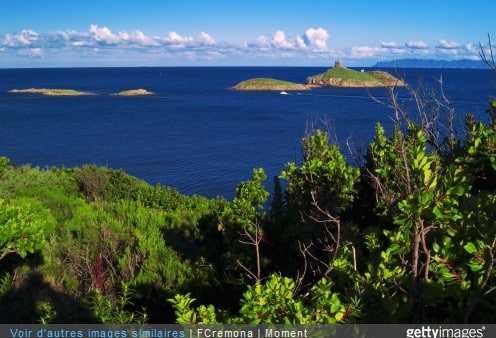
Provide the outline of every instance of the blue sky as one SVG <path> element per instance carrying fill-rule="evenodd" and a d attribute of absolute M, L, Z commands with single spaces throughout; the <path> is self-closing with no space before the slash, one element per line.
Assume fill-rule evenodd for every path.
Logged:
<path fill-rule="evenodd" d="M 478 58 L 477 49 L 480 42 L 487 44 L 487 34 L 496 35 L 496 1 L 427 0 L 407 1 L 395 0 L 299 1 L 241 0 L 191 1 L 149 0 L 131 1 L 53 0 L 18 0 L 3 2 L 0 6 L 0 68 L 19 67 L 116 66 L 234 66 L 239 65 L 288 66 L 329 66 L 339 59 L 352 66 L 368 66 L 378 61 L 407 58 L 451 59 Z"/>

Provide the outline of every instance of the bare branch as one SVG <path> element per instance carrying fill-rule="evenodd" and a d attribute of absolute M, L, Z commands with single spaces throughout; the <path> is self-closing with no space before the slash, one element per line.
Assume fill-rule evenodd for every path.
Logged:
<path fill-rule="evenodd" d="M 243 236 L 247 239 L 245 240 L 240 239 L 239 242 L 242 244 L 254 246 L 255 250 L 256 273 L 253 272 L 244 265 L 238 260 L 237 262 L 244 270 L 248 272 L 251 277 L 257 282 L 259 282 L 262 280 L 261 261 L 260 244 L 263 238 L 262 230 L 258 218 L 253 222 L 251 222 L 254 228 L 254 233 L 250 233 L 246 227 L 243 228 L 243 232 L 237 232 L 242 236 Z"/>
<path fill-rule="evenodd" d="M 242 264 L 240 260 L 237 260 L 237 264 L 247 272 L 247 273 L 252 279 L 257 280 L 257 276 L 249 269 L 244 265 Z"/>
<path fill-rule="evenodd" d="M 0 256 L 0 260 L 1 260 L 9 254 L 12 253 L 18 253 L 18 250 L 16 249 L 8 249 L 4 250 Z"/>
<path fill-rule="evenodd" d="M 478 53 L 483 62 L 488 66 L 494 71 L 496 71 L 496 62 L 494 56 L 491 38 L 490 34 L 488 32 L 488 35 L 489 57 L 486 53 L 483 45 L 479 42 L 479 49 Z"/>

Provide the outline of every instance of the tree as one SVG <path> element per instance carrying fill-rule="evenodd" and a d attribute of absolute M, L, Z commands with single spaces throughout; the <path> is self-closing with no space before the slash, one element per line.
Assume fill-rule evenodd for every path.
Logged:
<path fill-rule="evenodd" d="M 45 214 L 48 218 L 43 221 L 39 214 L 36 214 L 35 201 L 25 200 L 18 200 L 12 204 L 0 198 L 0 260 L 11 253 L 15 253 L 24 258 L 26 255 L 42 248 L 45 240 L 46 235 L 47 225 L 53 222 L 54 219 Z"/>
<path fill-rule="evenodd" d="M 287 181 L 286 189 L 288 209 L 292 210 L 293 216 L 299 219 L 298 230 L 300 234 L 298 240 L 301 251 L 305 258 L 305 264 L 301 273 L 308 276 L 313 275 L 311 284 L 330 274 L 334 267 L 333 263 L 337 258 L 342 245 L 342 224 L 341 215 L 350 208 L 356 196 L 356 189 L 359 178 L 359 170 L 349 165 L 336 144 L 329 144 L 329 135 L 321 130 L 317 130 L 312 134 L 302 139 L 303 157 L 303 162 L 300 167 L 294 162 L 289 163 L 280 176 Z"/>
<path fill-rule="evenodd" d="M 224 232 L 228 232 L 226 240 L 231 241 L 230 246 L 232 247 L 236 246 L 232 240 L 239 237 L 239 244 L 253 247 L 254 254 L 254 258 L 249 260 L 254 262 L 255 268 L 249 267 L 242 260 L 243 258 L 237 259 L 237 263 L 248 275 L 252 279 L 257 282 L 262 281 L 262 260 L 261 245 L 264 238 L 264 232 L 262 226 L 262 221 L 265 216 L 262 211 L 269 195 L 262 183 L 267 178 L 263 168 L 253 169 L 253 175 L 252 180 L 240 183 L 237 188 L 237 193 L 232 203 L 223 210 L 220 220 L 219 229 Z"/>

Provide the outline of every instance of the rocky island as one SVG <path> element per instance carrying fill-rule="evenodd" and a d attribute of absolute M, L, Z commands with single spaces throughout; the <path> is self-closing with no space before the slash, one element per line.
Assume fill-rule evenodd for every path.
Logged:
<path fill-rule="evenodd" d="M 268 78 L 254 78 L 239 83 L 230 89 L 236 90 L 253 91 L 296 91 L 307 90 L 311 87 L 301 84 L 299 84 L 287 81 L 280 80 Z"/>
<path fill-rule="evenodd" d="M 28 89 L 13 89 L 8 92 L 11 93 L 24 93 L 39 94 L 47 96 L 76 96 L 89 95 L 93 95 L 93 93 L 80 91 L 69 89 L 62 89 L 40 88 L 30 88 Z"/>
<path fill-rule="evenodd" d="M 141 88 L 139 89 L 125 90 L 113 95 L 124 96 L 136 96 L 153 95 L 154 93 L 149 91 L 145 89 L 141 89 Z"/>
<path fill-rule="evenodd" d="M 306 84 L 301 84 L 269 78 L 255 78 L 243 81 L 229 89 L 248 91 L 295 91 L 308 90 L 315 87 L 338 87 L 361 88 L 386 87 L 391 87 L 406 86 L 405 82 L 384 71 L 358 71 L 344 67 L 340 61 L 336 61 L 334 67 L 321 74 L 308 77 Z"/>
<path fill-rule="evenodd" d="M 324 73 L 307 78 L 307 86 L 328 87 L 343 87 L 360 88 L 383 87 L 389 87 L 406 86 L 405 82 L 393 76 L 386 72 L 380 71 L 373 71 L 367 72 L 354 70 L 344 67 L 340 61 L 336 61 L 335 66 Z"/>

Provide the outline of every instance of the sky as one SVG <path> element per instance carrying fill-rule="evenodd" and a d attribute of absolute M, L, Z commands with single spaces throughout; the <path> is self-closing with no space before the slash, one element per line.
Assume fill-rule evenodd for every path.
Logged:
<path fill-rule="evenodd" d="M 0 68 L 33 67 L 152 66 L 330 66 L 338 59 L 350 66 L 370 66 L 378 61 L 414 58 L 451 60 L 456 59 L 478 59 L 479 42 L 487 48 L 488 34 L 496 36 L 496 0 L 421 0 L 413 1 L 367 0 L 326 1 L 217 0 L 213 1 L 171 0 L 97 0 L 10 0 L 0 3 Z"/>

